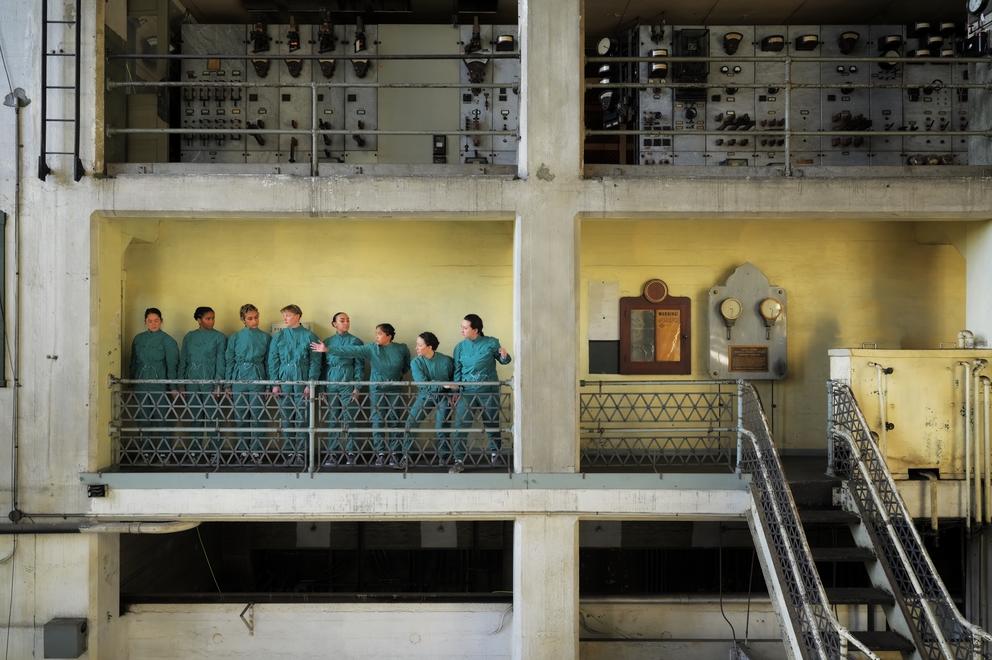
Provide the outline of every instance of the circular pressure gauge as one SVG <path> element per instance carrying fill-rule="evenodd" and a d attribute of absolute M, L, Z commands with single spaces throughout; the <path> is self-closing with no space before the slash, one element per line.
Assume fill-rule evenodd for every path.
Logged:
<path fill-rule="evenodd" d="M 720 313 L 727 322 L 734 322 L 739 318 L 743 310 L 742 302 L 735 298 L 731 297 L 723 300 L 720 304 L 719 309 Z"/>
<path fill-rule="evenodd" d="M 602 37 L 597 44 L 597 53 L 601 56 L 605 56 L 610 53 L 613 47 L 613 40 L 609 37 Z"/>
<path fill-rule="evenodd" d="M 981 14 L 988 6 L 990 0 L 968 0 L 968 10 L 972 15 L 977 15 Z"/>
<path fill-rule="evenodd" d="M 773 298 L 764 298 L 759 305 L 759 312 L 765 321 L 767 325 L 773 324 L 780 316 L 783 310 L 781 302 Z"/>

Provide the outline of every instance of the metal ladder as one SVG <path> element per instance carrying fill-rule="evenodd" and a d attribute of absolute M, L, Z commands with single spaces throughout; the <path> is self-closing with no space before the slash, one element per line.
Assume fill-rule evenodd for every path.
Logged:
<path fill-rule="evenodd" d="M 51 155 L 73 156 L 73 178 L 77 183 L 85 174 L 79 155 L 80 143 L 80 88 L 81 14 L 81 0 L 75 0 L 75 15 L 74 20 L 61 19 L 49 20 L 49 0 L 41 0 L 42 12 L 42 30 L 41 37 L 42 59 L 41 84 L 42 84 L 41 107 L 42 120 L 41 124 L 40 151 L 38 162 L 38 177 L 43 181 L 52 171 L 47 162 L 47 157 Z M 48 151 L 48 127 L 49 123 L 73 124 L 73 151 Z M 74 85 L 50 85 L 48 71 L 50 62 L 59 60 L 66 57 L 72 58 L 74 73 Z M 63 99 L 66 92 L 73 93 L 73 118 L 49 116 L 48 95 L 50 91 L 58 93 Z M 61 48 L 49 50 L 48 39 L 50 26 L 57 26 L 65 33 L 74 26 L 74 53 L 64 53 Z M 60 114 L 64 115 L 65 103 L 60 103 L 55 106 L 60 109 Z"/>

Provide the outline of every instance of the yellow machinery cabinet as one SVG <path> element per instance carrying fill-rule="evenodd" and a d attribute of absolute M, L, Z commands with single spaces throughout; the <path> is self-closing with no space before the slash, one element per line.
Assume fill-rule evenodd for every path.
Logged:
<path fill-rule="evenodd" d="M 831 378 L 850 385 L 870 427 L 875 433 L 894 479 L 908 479 L 910 470 L 929 470 L 937 472 L 941 479 L 963 479 L 965 471 L 966 418 L 965 393 L 966 368 L 963 364 L 992 359 L 992 351 L 984 349 L 972 350 L 913 350 L 833 349 L 829 352 Z M 992 365 L 971 374 L 970 392 L 971 408 L 971 453 L 975 442 L 982 442 L 982 426 L 976 422 L 975 415 L 983 420 L 983 406 L 981 376 L 992 373 Z M 890 426 L 883 430 L 883 420 Z"/>

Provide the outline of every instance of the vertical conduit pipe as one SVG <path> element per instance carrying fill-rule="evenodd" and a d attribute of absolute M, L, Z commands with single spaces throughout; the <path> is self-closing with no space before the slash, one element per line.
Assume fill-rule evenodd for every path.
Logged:
<path fill-rule="evenodd" d="M 984 452 L 984 476 L 985 502 L 984 521 L 985 525 L 992 524 L 992 451 L 990 451 L 990 414 L 992 410 L 989 403 L 992 398 L 992 380 L 987 376 L 982 376 L 984 422 L 983 438 Z"/>
<path fill-rule="evenodd" d="M 971 527 L 970 476 L 971 468 L 971 426 L 972 422 L 971 415 L 971 362 L 963 361 L 958 363 L 965 369 L 964 387 L 964 426 L 965 442 L 964 453 L 965 463 L 964 472 L 965 476 L 963 513 L 966 525 L 966 532 L 970 537 Z"/>
<path fill-rule="evenodd" d="M 977 526 L 981 526 L 983 519 L 983 499 L 981 489 L 982 457 L 983 443 L 981 439 L 979 422 L 980 402 L 980 378 L 979 373 L 986 365 L 986 360 L 979 359 L 972 362 L 973 372 L 973 421 L 974 425 L 973 444 L 973 482 L 974 520 Z"/>
<path fill-rule="evenodd" d="M 892 372 L 891 370 L 876 362 L 869 362 L 868 366 L 876 368 L 878 395 L 880 428 L 879 433 L 879 447 L 883 460 L 887 455 L 887 433 L 888 429 L 887 408 L 887 387 L 885 379 L 885 375 Z"/>

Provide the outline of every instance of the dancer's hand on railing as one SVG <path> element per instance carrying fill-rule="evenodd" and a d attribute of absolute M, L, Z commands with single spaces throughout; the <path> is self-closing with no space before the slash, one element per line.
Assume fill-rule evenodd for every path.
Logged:
<path fill-rule="evenodd" d="M 272 386 L 271 389 L 271 393 L 275 395 L 277 395 L 281 393 L 281 388 L 278 386 Z"/>

